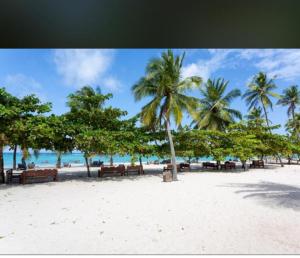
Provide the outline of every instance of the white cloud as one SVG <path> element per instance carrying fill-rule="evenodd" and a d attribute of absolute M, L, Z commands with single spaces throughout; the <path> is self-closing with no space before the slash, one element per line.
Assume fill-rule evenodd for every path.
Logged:
<path fill-rule="evenodd" d="M 103 81 L 103 86 L 112 91 L 117 92 L 115 91 L 120 91 L 122 87 L 122 86 L 121 82 L 117 79 L 111 76 L 104 78 Z"/>
<path fill-rule="evenodd" d="M 182 74 L 183 77 L 185 78 L 189 76 L 197 76 L 195 75 L 202 77 L 205 82 L 213 73 L 222 68 L 226 65 L 229 65 L 229 60 L 226 58 L 235 50 L 221 50 L 209 49 L 208 51 L 211 55 L 211 59 L 200 59 L 196 62 L 183 67 Z"/>
<path fill-rule="evenodd" d="M 99 82 L 102 78 L 108 69 L 111 65 L 113 60 L 113 50 L 95 49 L 68 49 L 64 50 L 54 50 L 54 61 L 56 65 L 57 72 L 63 77 L 65 84 L 69 85 L 77 88 L 86 85 L 91 85 Z"/>
<path fill-rule="evenodd" d="M 33 94 L 37 95 L 40 99 L 41 101 L 45 102 L 47 98 L 43 91 L 43 88 L 41 84 L 33 78 L 29 76 L 19 73 L 17 74 L 11 74 L 7 75 L 4 79 L 4 87 L 11 93 L 18 97 L 22 97 L 26 95 Z"/>
<path fill-rule="evenodd" d="M 300 78 L 300 49 L 227 49 L 207 49 L 211 56 L 209 59 L 200 59 L 193 63 L 186 65 L 183 69 L 183 77 L 194 75 L 202 76 L 205 80 L 211 76 L 215 72 L 223 68 L 234 67 L 238 66 L 242 61 L 246 60 L 248 61 L 247 65 L 254 67 L 259 71 L 265 72 L 269 75 L 283 80 L 290 81 Z"/>
<path fill-rule="evenodd" d="M 290 50 L 276 50 L 272 53 L 262 58 L 257 62 L 255 66 L 261 70 L 267 72 L 271 76 L 275 76 L 280 79 L 286 80 L 287 81 L 291 81 L 295 79 L 300 78 L 300 50 L 294 50 L 288 49 Z"/>

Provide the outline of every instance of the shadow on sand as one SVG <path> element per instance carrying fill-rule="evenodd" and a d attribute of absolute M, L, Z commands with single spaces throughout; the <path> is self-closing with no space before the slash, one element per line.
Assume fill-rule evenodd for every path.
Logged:
<path fill-rule="evenodd" d="M 260 204 L 274 208 L 280 207 L 281 208 L 287 208 L 295 210 L 300 212 L 300 188 L 293 186 L 289 185 L 270 182 L 263 181 L 255 184 L 247 183 L 249 184 L 229 184 L 221 186 L 223 187 L 231 187 L 238 188 L 242 189 L 234 192 L 240 194 L 244 194 L 243 198 L 246 199 L 250 198 L 255 200 L 259 202 Z"/>

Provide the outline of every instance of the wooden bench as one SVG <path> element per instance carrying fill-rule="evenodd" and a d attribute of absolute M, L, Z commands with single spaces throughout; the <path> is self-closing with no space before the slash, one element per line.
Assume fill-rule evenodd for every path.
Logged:
<path fill-rule="evenodd" d="M 225 163 L 221 165 L 221 169 L 226 169 L 224 170 L 229 169 L 236 169 L 236 164 L 233 162 L 226 161 Z"/>
<path fill-rule="evenodd" d="M 190 171 L 190 165 L 187 163 L 179 163 L 181 164 L 176 164 L 177 170 L 178 172 L 189 171 Z M 171 164 L 167 164 L 167 166 L 163 168 L 163 171 L 172 171 L 173 169 L 173 165 Z"/>
<path fill-rule="evenodd" d="M 125 167 L 124 165 L 120 165 L 118 166 L 101 166 L 99 170 L 98 171 L 98 177 L 102 177 L 105 174 L 114 174 L 116 173 L 122 175 L 120 176 L 124 176 L 125 174 Z"/>
<path fill-rule="evenodd" d="M 202 164 L 203 168 L 207 168 L 210 167 L 214 169 L 218 169 L 218 165 L 214 163 L 208 162 L 203 162 Z"/>
<path fill-rule="evenodd" d="M 16 179 L 17 179 L 18 183 L 20 183 L 20 177 L 21 173 L 19 172 L 20 173 L 15 173 L 14 174 L 13 169 L 10 169 L 6 171 L 6 183 L 8 184 L 13 183 L 13 180 Z"/>
<path fill-rule="evenodd" d="M 51 178 L 51 180 L 56 181 L 57 181 L 57 173 L 58 173 L 57 169 L 42 169 L 40 170 L 27 170 L 22 172 L 20 176 L 20 183 L 24 184 L 28 183 L 29 180 L 34 179 L 47 179 Z"/>
<path fill-rule="evenodd" d="M 250 163 L 250 168 L 262 168 L 260 167 L 264 168 L 264 161 L 262 160 L 254 160 L 253 160 L 251 165 Z"/>
<path fill-rule="evenodd" d="M 139 175 L 144 174 L 143 166 L 138 165 L 134 166 L 132 166 L 128 165 L 126 169 L 125 174 L 127 175 L 132 172 L 137 172 Z"/>

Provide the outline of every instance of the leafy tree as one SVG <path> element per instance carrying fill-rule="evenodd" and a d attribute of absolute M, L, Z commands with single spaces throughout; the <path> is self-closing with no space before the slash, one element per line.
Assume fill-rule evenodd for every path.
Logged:
<path fill-rule="evenodd" d="M 241 113 L 237 110 L 230 108 L 230 103 L 237 97 L 241 95 L 240 89 L 234 89 L 229 92 L 225 94 L 229 81 L 226 81 L 221 78 L 216 79 L 218 80 L 214 80 L 208 79 L 208 80 L 204 87 L 200 89 L 203 97 L 200 101 L 199 110 L 194 113 L 194 119 L 192 123 L 196 125 L 195 128 L 203 129 L 224 131 L 227 126 L 235 121 L 235 118 L 241 119 L 242 117 Z"/>
<path fill-rule="evenodd" d="M 111 98 L 112 94 L 102 95 L 99 89 L 94 90 L 91 86 L 85 86 L 74 93 L 69 95 L 67 103 L 71 110 L 66 114 L 66 118 L 71 122 L 74 129 L 73 135 L 71 135 L 74 141 L 76 148 L 84 153 L 87 169 L 88 176 L 91 177 L 88 160 L 92 155 L 106 153 L 113 154 L 117 152 L 122 153 L 122 150 L 116 140 L 120 140 L 117 134 L 109 133 L 110 132 L 118 132 L 122 125 L 120 117 L 128 113 L 117 108 L 105 107 L 105 102 Z"/>
<path fill-rule="evenodd" d="M 18 112 L 18 110 L 16 106 L 17 99 L 6 91 L 5 88 L 0 88 L 0 125 L 1 123 L 0 130 L 0 183 L 4 183 L 5 179 L 4 172 L 4 165 L 3 150 L 5 145 L 9 144 L 9 139 L 10 133 L 9 129 L 10 125 L 15 117 L 17 116 Z"/>
<path fill-rule="evenodd" d="M 22 163 L 26 164 L 25 160 L 29 157 L 29 153 L 28 149 L 34 145 L 38 148 L 40 147 L 33 141 L 30 142 L 29 137 L 35 137 L 31 132 L 35 127 L 37 128 L 42 126 L 41 122 L 45 122 L 44 114 L 51 111 L 51 103 L 41 103 L 38 97 L 32 94 L 26 96 L 21 99 L 16 98 L 15 102 L 15 106 L 17 111 L 14 117 L 11 121 L 9 130 L 10 132 L 10 142 L 14 147 L 14 158 L 13 167 L 17 166 L 15 158 L 16 156 L 17 145 L 20 145 L 22 153 Z M 35 153 L 38 152 L 36 148 Z"/>
<path fill-rule="evenodd" d="M 184 58 L 184 54 L 181 56 L 175 56 L 171 50 L 167 50 L 169 51 L 162 53 L 161 58 L 151 59 L 146 68 L 146 75 L 139 80 L 132 88 L 136 102 L 146 97 L 152 97 L 151 101 L 142 108 L 141 117 L 142 122 L 146 125 L 154 127 L 157 123 L 164 124 L 167 133 L 170 146 L 173 168 L 173 180 L 177 180 L 176 156 L 171 131 L 171 124 L 170 126 L 171 117 L 174 117 L 175 123 L 177 126 L 181 123 L 184 111 L 190 112 L 196 108 L 198 101 L 196 98 L 185 95 L 185 91 L 201 85 L 202 79 L 196 76 L 189 77 L 182 80 L 181 75 L 182 66 Z"/>
<path fill-rule="evenodd" d="M 56 152 L 57 158 L 56 166 L 57 168 L 61 168 L 61 157 L 63 153 L 73 152 L 71 151 L 75 148 L 74 143 L 74 141 L 72 137 L 73 134 L 74 136 L 74 131 L 73 124 L 67 119 L 65 115 L 58 116 L 52 115 L 47 118 L 47 125 L 51 130 L 49 134 L 46 135 L 48 139 L 44 139 L 44 141 L 46 141 L 50 143 L 49 147 L 51 150 Z"/>
<path fill-rule="evenodd" d="M 262 146 L 261 140 L 257 139 L 256 135 L 250 132 L 245 124 L 241 123 L 230 125 L 228 133 L 224 136 L 230 139 L 230 155 L 235 157 L 239 159 L 242 163 L 242 167 L 246 170 L 246 161 L 251 158 L 252 158 L 257 155 L 257 146 Z"/>
<path fill-rule="evenodd" d="M 138 117 L 136 116 L 131 119 L 124 121 L 124 125 L 121 131 L 128 132 L 127 136 L 132 136 L 128 138 L 127 139 L 127 150 L 129 155 L 130 153 L 132 163 L 134 163 L 139 159 L 140 166 L 142 166 L 142 157 L 147 156 L 153 155 L 155 153 L 156 149 L 155 145 L 153 142 L 158 139 L 158 134 L 154 132 L 149 128 L 144 126 L 138 127 L 137 128 L 136 124 Z"/>

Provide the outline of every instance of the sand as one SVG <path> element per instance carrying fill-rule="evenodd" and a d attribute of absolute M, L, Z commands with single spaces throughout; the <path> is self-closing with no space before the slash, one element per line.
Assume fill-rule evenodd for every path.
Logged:
<path fill-rule="evenodd" d="M 85 177 L 84 168 L 61 169 L 60 174 L 61 181 L 26 185 L 0 186 L 0 254 L 7 254 L 293 254 L 300 253 L 300 164 L 281 167 L 273 165 L 266 169 L 252 169 L 247 172 L 185 172 L 179 174 L 179 182 L 163 183 L 161 173 L 152 173 L 144 176 L 114 177 L 100 179 Z M 146 168 L 154 170 L 163 166 L 150 165 Z M 72 173 L 81 176 L 73 177 Z"/>

